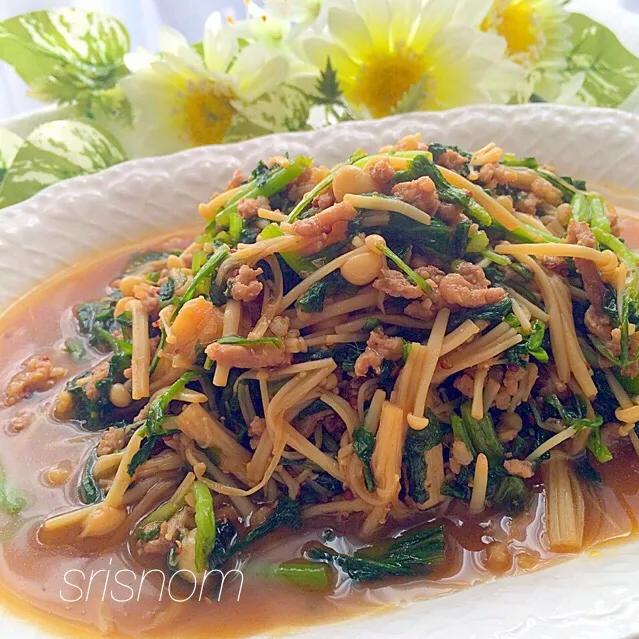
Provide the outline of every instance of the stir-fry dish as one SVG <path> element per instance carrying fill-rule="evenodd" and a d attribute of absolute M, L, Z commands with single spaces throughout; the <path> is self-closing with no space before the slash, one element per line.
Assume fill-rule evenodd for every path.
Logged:
<path fill-rule="evenodd" d="M 199 235 L 165 250 L 137 255 L 99 299 L 74 306 L 75 337 L 65 343 L 72 357 L 97 352 L 98 364 L 70 379 L 64 368 L 37 353 L 27 360 L 5 389 L 7 406 L 56 385 L 54 419 L 78 425 L 80 432 L 101 432 L 77 474 L 77 506 L 55 510 L 41 524 L 41 533 L 63 535 L 64 543 L 125 533 L 134 560 L 157 556 L 167 572 L 198 581 L 209 571 L 243 566 L 254 544 L 320 520 L 325 532 L 272 568 L 274 577 L 302 589 L 332 592 L 343 582 L 370 584 L 391 577 L 405 580 L 426 575 L 446 563 L 451 540 L 439 518 L 452 509 L 463 519 L 493 512 L 515 519 L 530 508 L 533 497 L 543 490 L 543 544 L 551 554 L 583 550 L 589 500 L 583 483 L 600 481 L 597 469 L 615 464 L 616 446 L 639 447 L 635 424 L 639 419 L 638 257 L 619 236 L 616 211 L 581 180 L 563 176 L 531 157 L 517 158 L 492 143 L 473 153 L 411 135 L 371 155 L 359 151 L 330 169 L 306 157 L 274 156 L 234 174 L 226 189 L 198 207 L 205 224 Z M 359 546 L 337 543 L 331 522 L 347 523 Z M 499 544 L 496 561 L 508 562 L 507 542 Z"/>

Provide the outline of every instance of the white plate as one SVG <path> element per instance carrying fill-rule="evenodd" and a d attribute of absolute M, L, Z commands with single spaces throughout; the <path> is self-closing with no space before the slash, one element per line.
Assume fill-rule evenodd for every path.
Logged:
<path fill-rule="evenodd" d="M 408 133 L 421 131 L 425 139 L 457 144 L 473 150 L 492 140 L 517 155 L 533 155 L 556 166 L 558 171 L 623 189 L 639 191 L 639 118 L 617 111 L 533 105 L 518 107 L 472 107 L 441 113 L 411 114 L 378 121 L 351 123 L 315 132 L 277 135 L 235 145 L 201 148 L 174 155 L 125 163 L 96 175 L 71 180 L 55 185 L 22 204 L 0 211 L 0 306 L 4 307 L 39 281 L 84 257 L 106 251 L 115 246 L 197 222 L 196 204 L 224 185 L 236 167 L 251 168 L 261 158 L 284 153 L 310 155 L 327 165 L 339 161 L 359 147 L 371 151 Z M 335 639 L 359 639 L 428 637 L 432 639 L 474 638 L 527 639 L 578 637 L 582 639 L 621 639 L 639 633 L 639 543 L 635 542 L 600 551 L 597 557 L 584 556 L 531 575 L 503 579 L 436 600 L 416 603 L 390 612 L 296 633 L 302 639 L 324 639 L 328 630 Z M 0 636 L 15 639 L 46 639 L 48 634 L 0 611 Z"/>

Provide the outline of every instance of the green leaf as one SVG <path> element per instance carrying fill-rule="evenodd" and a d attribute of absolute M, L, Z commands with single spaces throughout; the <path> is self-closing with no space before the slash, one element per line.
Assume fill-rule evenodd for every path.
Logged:
<path fill-rule="evenodd" d="M 0 189 L 0 208 L 25 200 L 47 186 L 68 178 L 92 173 L 105 169 L 126 159 L 123 151 L 119 144 L 111 134 L 93 125 L 81 121 L 61 120 L 43 124 L 32 132 L 20 149 L 7 173 Z"/>
<path fill-rule="evenodd" d="M 616 107 L 621 103 L 635 90 L 639 83 L 639 59 L 627 50 L 619 41 L 612 31 L 588 17 L 578 13 L 570 13 L 567 23 L 572 29 L 571 39 L 573 47 L 568 56 L 568 73 L 574 75 L 584 72 L 585 78 L 582 86 L 577 95 L 588 104 L 604 107 Z"/>
<path fill-rule="evenodd" d="M 121 76 L 127 72 L 122 58 L 130 49 L 129 33 L 118 20 L 108 15 L 96 12 L 73 9 L 62 9 L 53 11 L 35 11 L 11 18 L 0 23 L 0 57 L 13 67 L 26 83 L 32 87 L 32 96 L 42 100 L 68 102 L 84 92 L 93 92 L 114 87 Z"/>
<path fill-rule="evenodd" d="M 342 93 L 335 69 L 333 68 L 329 57 L 327 61 L 325 69 L 320 73 L 320 77 L 315 86 L 315 90 L 316 94 L 315 101 L 318 104 L 330 105 L 340 103 L 342 98 Z"/>
<path fill-rule="evenodd" d="M 238 115 L 234 118 L 234 122 L 225 135 L 225 141 L 236 141 L 276 132 L 281 132 L 305 130 L 310 128 L 307 123 L 311 103 L 309 97 L 296 87 L 284 84 L 273 91 L 264 94 L 249 104 L 240 108 Z"/>
<path fill-rule="evenodd" d="M 2 183 L 3 179 L 6 174 L 23 142 L 22 138 L 17 135 L 8 129 L 0 127 L 0 184 Z"/>

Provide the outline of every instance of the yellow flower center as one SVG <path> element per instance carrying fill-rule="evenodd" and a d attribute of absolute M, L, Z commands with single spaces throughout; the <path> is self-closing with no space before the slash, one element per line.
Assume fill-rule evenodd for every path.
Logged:
<path fill-rule="evenodd" d="M 191 80 L 187 81 L 184 94 L 179 96 L 181 100 L 181 109 L 176 110 L 174 115 L 176 125 L 185 132 L 191 145 L 196 146 L 219 143 L 223 140 L 225 134 L 231 125 L 233 117 L 236 112 L 231 103 L 233 96 L 230 90 L 226 87 L 220 86 L 212 80 L 203 80 L 195 81 Z"/>
<path fill-rule="evenodd" d="M 489 15 L 485 19 L 481 26 L 483 31 L 495 31 L 506 40 L 509 55 L 515 58 L 524 58 L 534 61 L 539 57 L 543 43 L 543 32 L 539 27 L 539 20 L 535 10 L 536 1 L 532 0 L 496 0 Z"/>
<path fill-rule="evenodd" d="M 424 77 L 425 71 L 424 58 L 415 53 L 402 48 L 391 51 L 372 51 L 363 62 L 356 80 L 349 86 L 343 88 L 348 100 L 355 104 L 362 104 L 366 106 L 374 117 L 382 117 L 390 114 L 401 100 L 407 91 Z"/>

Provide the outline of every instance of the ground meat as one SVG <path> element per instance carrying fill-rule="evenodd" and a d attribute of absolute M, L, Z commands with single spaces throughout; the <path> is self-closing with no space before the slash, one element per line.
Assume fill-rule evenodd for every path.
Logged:
<path fill-rule="evenodd" d="M 413 317 L 425 320 L 433 319 L 441 308 L 447 307 L 454 311 L 464 308 L 474 308 L 498 302 L 505 298 L 505 291 L 499 287 L 490 288 L 490 282 L 486 277 L 482 268 L 469 262 L 462 262 L 457 268 L 456 272 L 445 275 L 438 269 L 432 266 L 419 268 L 415 271 L 426 279 L 434 290 L 428 295 L 419 301 L 410 303 L 405 309 L 405 313 Z"/>
<path fill-rule="evenodd" d="M 326 209 L 335 204 L 335 197 L 333 191 L 333 189 L 329 187 L 329 188 L 318 195 L 314 198 L 312 202 L 312 206 L 317 209 L 322 210 Z"/>
<path fill-rule="evenodd" d="M 589 332 L 605 342 L 609 341 L 611 336 L 612 326 L 610 318 L 599 309 L 591 305 L 587 310 L 584 317 L 584 322 Z"/>
<path fill-rule="evenodd" d="M 440 204 L 438 195 L 433 182 L 428 176 L 423 176 L 415 180 L 407 182 L 402 182 L 393 186 L 391 190 L 392 195 L 416 207 L 425 212 L 433 214 L 438 210 Z"/>
<path fill-rule="evenodd" d="M 522 430 L 523 424 L 522 418 L 516 412 L 510 413 L 506 412 L 501 414 L 500 420 L 496 430 L 499 440 L 503 443 L 507 443 L 515 440 L 521 430 Z"/>
<path fill-rule="evenodd" d="M 373 282 L 373 287 L 393 297 L 399 297 L 407 299 L 417 299 L 423 296 L 423 291 L 418 287 L 409 282 L 402 272 L 395 270 L 382 268 L 381 271 L 381 276 Z"/>
<path fill-rule="evenodd" d="M 412 317 L 426 321 L 434 319 L 440 307 L 437 304 L 431 297 L 425 297 L 419 300 L 412 302 L 404 309 L 405 314 Z"/>
<path fill-rule="evenodd" d="M 463 213 L 463 209 L 459 206 L 455 204 L 443 202 L 440 202 L 439 206 L 436 212 L 436 216 L 447 224 L 452 227 L 456 227 L 459 222 L 468 220 L 468 217 Z"/>
<path fill-rule="evenodd" d="M 232 282 L 231 294 L 233 299 L 237 301 L 251 302 L 257 298 L 263 289 L 263 284 L 257 278 L 264 273 L 261 268 L 254 269 L 245 264 L 240 266 L 237 275 L 233 277 Z"/>
<path fill-rule="evenodd" d="M 504 388 L 508 394 L 512 396 L 516 395 L 518 390 L 520 381 L 527 375 L 526 369 L 519 367 L 509 366 L 506 371 L 502 383 Z"/>
<path fill-rule="evenodd" d="M 447 149 L 445 152 L 441 153 L 436 163 L 439 165 L 459 173 L 465 167 L 468 162 L 468 158 L 451 149 Z"/>
<path fill-rule="evenodd" d="M 570 270 L 569 265 L 565 258 L 556 256 L 541 256 L 538 258 L 544 266 L 548 269 L 561 275 L 567 277 Z"/>
<path fill-rule="evenodd" d="M 83 378 L 80 381 L 83 385 L 86 397 L 91 400 L 96 399 L 100 396 L 100 392 L 97 388 L 96 384 L 100 381 L 105 379 L 108 377 L 110 364 L 109 361 L 103 361 L 96 366 L 90 373 L 88 377 Z"/>
<path fill-rule="evenodd" d="M 283 316 L 277 316 L 273 318 L 270 324 L 270 329 L 273 334 L 278 337 L 285 337 L 289 331 L 290 323 L 290 318 Z"/>
<path fill-rule="evenodd" d="M 421 133 L 416 133 L 407 135 L 402 138 L 394 145 L 386 145 L 380 148 L 380 152 L 382 153 L 394 151 L 403 151 L 426 150 L 428 149 L 428 145 L 421 141 Z"/>
<path fill-rule="evenodd" d="M 505 298 L 506 294 L 504 290 L 500 288 L 477 287 L 464 276 L 459 273 L 453 273 L 445 276 L 442 280 L 439 286 L 438 291 L 446 305 L 456 305 L 466 308 L 476 308 L 501 301 Z"/>
<path fill-rule="evenodd" d="M 156 316 L 159 311 L 159 288 L 148 283 L 144 282 L 133 287 L 133 293 L 134 297 L 142 302 L 143 308 L 147 311 L 150 316 Z"/>
<path fill-rule="evenodd" d="M 110 427 L 103 434 L 97 446 L 97 455 L 100 456 L 108 455 L 124 448 L 126 439 L 125 435 L 125 431 L 123 428 Z"/>
<path fill-rule="evenodd" d="M 597 308 L 601 308 L 606 292 L 606 288 L 597 269 L 596 265 L 593 261 L 581 258 L 574 258 L 575 265 L 582 278 L 584 285 L 584 290 L 589 301 Z M 574 219 L 569 222 L 566 240 L 571 243 L 590 248 L 596 248 L 596 240 L 588 224 L 584 222 L 576 222 Z"/>
<path fill-rule="evenodd" d="M 256 198 L 243 198 L 239 200 L 237 207 L 238 214 L 245 220 L 253 218 L 258 215 L 258 209 L 262 208 L 271 210 L 269 200 L 264 196 L 259 196 Z"/>
<path fill-rule="evenodd" d="M 365 376 L 371 367 L 378 376 L 381 371 L 381 367 L 383 360 L 399 361 L 403 355 L 403 340 L 398 337 L 394 337 L 386 336 L 381 328 L 377 328 L 370 333 L 365 351 L 358 358 L 354 367 L 354 372 L 356 376 Z"/>
<path fill-rule="evenodd" d="M 222 366 L 250 369 L 255 368 L 275 367 L 290 364 L 291 356 L 285 349 L 271 345 L 260 345 L 252 347 L 246 347 L 238 345 L 228 344 L 220 344 L 215 342 L 206 348 L 206 355 Z"/>
<path fill-rule="evenodd" d="M 517 181 L 517 174 L 512 170 L 500 164 L 494 163 L 489 163 L 482 166 L 477 177 L 478 181 L 482 183 L 485 188 L 493 189 L 498 185 L 509 185 Z"/>
<path fill-rule="evenodd" d="M 557 207 L 555 214 L 558 221 L 566 228 L 572 216 L 572 208 L 570 204 L 566 203 L 563 203 Z"/>
<path fill-rule="evenodd" d="M 512 401 L 512 396 L 503 388 L 501 388 L 495 397 L 494 402 L 494 406 L 499 410 L 505 411 L 509 408 Z"/>
<path fill-rule="evenodd" d="M 375 184 L 379 192 L 388 193 L 391 182 L 397 171 L 392 166 L 387 158 L 379 158 L 371 163 L 367 168 L 368 172 Z"/>
<path fill-rule="evenodd" d="M 507 472 L 513 475 L 516 475 L 525 479 L 533 477 L 534 471 L 532 463 L 527 461 L 514 459 L 504 461 L 504 467 Z"/>
<path fill-rule="evenodd" d="M 5 405 L 8 406 L 14 405 L 20 401 L 29 397 L 35 392 L 39 392 L 48 390 L 54 386 L 59 380 L 67 374 L 67 369 L 53 364 L 48 356 L 39 356 L 35 355 L 30 357 L 21 364 L 21 370 L 12 377 L 5 390 Z"/>
<path fill-rule="evenodd" d="M 240 168 L 236 168 L 234 172 L 231 179 L 226 186 L 226 190 L 234 189 L 238 187 L 246 181 L 246 179 L 242 172 Z"/>
<path fill-rule="evenodd" d="M 161 523 L 159 534 L 155 539 L 147 542 L 140 542 L 139 548 L 142 553 L 147 554 L 159 554 L 163 555 L 169 552 L 178 536 L 181 530 L 185 529 L 187 525 L 192 523 L 193 515 L 191 508 L 182 508 L 179 512 L 168 520 Z M 156 524 L 148 524 L 149 528 Z"/>
<path fill-rule="evenodd" d="M 468 398 L 472 398 L 474 393 L 474 376 L 468 373 L 464 373 L 455 379 L 453 386 L 460 392 Z"/>
<path fill-rule="evenodd" d="M 290 183 L 287 193 L 288 199 L 293 201 L 297 201 L 303 197 L 306 193 L 310 191 L 322 180 L 329 174 L 329 169 L 323 165 L 318 167 L 312 167 L 308 169 L 297 178 Z"/>
<path fill-rule="evenodd" d="M 452 472 L 456 474 L 460 471 L 462 466 L 466 466 L 473 462 L 473 455 L 468 449 L 465 443 L 461 440 L 455 438 L 451 450 L 451 455 L 449 460 L 449 464 Z"/>
<path fill-rule="evenodd" d="M 299 235 L 305 237 L 312 237 L 320 235 L 323 233 L 329 233 L 333 230 L 333 226 L 340 222 L 347 222 L 355 218 L 357 214 L 356 210 L 349 202 L 340 202 L 306 219 L 294 222 L 292 226 L 294 232 Z"/>
<path fill-rule="evenodd" d="M 416 268 L 416 272 L 424 279 L 434 288 L 438 286 L 441 281 L 445 276 L 445 273 L 437 267 L 433 265 L 428 265 L 424 266 L 420 266 Z"/>
<path fill-rule="evenodd" d="M 514 207 L 516 211 L 533 216 L 536 214 L 537 208 L 541 203 L 541 200 L 535 195 L 531 193 L 527 193 L 523 198 L 517 198 L 514 203 Z"/>

